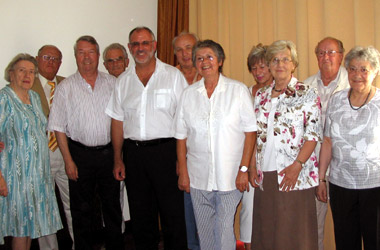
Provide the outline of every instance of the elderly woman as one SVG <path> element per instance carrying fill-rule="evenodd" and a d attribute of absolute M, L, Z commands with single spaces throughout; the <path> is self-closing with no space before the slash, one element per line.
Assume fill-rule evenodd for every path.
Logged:
<path fill-rule="evenodd" d="M 321 135 L 320 122 L 320 102 L 315 89 L 311 89 L 292 76 L 298 64 L 296 48 L 293 42 L 281 40 L 273 43 L 267 48 L 266 59 L 274 79 L 270 85 L 258 90 L 255 98 L 254 105 L 258 125 L 257 132 L 257 146 L 256 163 L 251 161 L 250 180 L 252 185 L 261 188 L 255 190 L 253 218 L 252 249 L 258 250 L 263 249 L 270 249 L 313 250 L 318 248 L 316 210 L 314 195 L 314 187 L 318 185 L 318 167 L 317 159 L 313 151 Z"/>
<path fill-rule="evenodd" d="M 265 46 L 260 43 L 251 49 L 247 59 L 247 64 L 249 72 L 251 73 L 256 83 L 249 89 L 252 93 L 253 98 L 255 97 L 256 93 L 259 89 L 268 85 L 272 83 L 273 79 L 268 66 L 265 60 L 265 56 L 268 46 Z M 252 222 L 254 189 L 250 184 L 250 189 L 243 193 L 242 204 L 240 212 L 240 241 L 244 242 L 245 249 L 251 249 Z"/>
<path fill-rule="evenodd" d="M 380 156 L 379 152 L 380 144 L 380 91 L 372 85 L 380 69 L 380 54 L 374 47 L 355 47 L 345 57 L 345 66 L 348 72 L 348 77 L 350 88 L 339 92 L 331 98 L 327 111 L 323 142 L 320 155 L 320 166 L 319 173 L 321 182 L 317 190 L 317 199 L 327 203 L 327 196 L 325 176 L 329 164 L 330 168 L 329 182 L 330 186 L 330 202 L 333 218 L 336 245 L 336 249 L 362 249 L 362 238 L 365 249 L 379 249 L 380 217 Z"/>
<path fill-rule="evenodd" d="M 252 96 L 255 97 L 257 90 L 268 85 L 273 82 L 273 77 L 266 62 L 265 57 L 265 56 L 268 46 L 265 45 L 265 46 L 260 43 L 259 43 L 251 49 L 247 59 L 247 64 L 249 72 L 251 73 L 256 83 L 256 84 L 251 87 Z"/>
<path fill-rule="evenodd" d="M 27 54 L 19 54 L 10 62 L 5 71 L 5 78 L 10 84 L 0 90 L 0 137 L 6 148 L 0 154 L 0 244 L 4 244 L 3 237 L 8 236 L 13 236 L 12 249 L 30 249 L 31 239 L 51 234 L 62 228 L 59 212 L 54 191 L 54 184 L 50 172 L 46 126 L 47 121 L 42 110 L 38 94 L 30 90 L 37 74 L 37 62 L 33 57 Z"/>
<path fill-rule="evenodd" d="M 225 55 L 221 45 L 208 39 L 197 43 L 193 48 L 192 55 L 193 63 L 203 78 L 184 90 L 176 114 L 175 136 L 177 140 L 177 151 L 179 166 L 179 176 L 178 185 L 180 189 L 191 193 L 200 242 L 201 249 L 213 249 L 224 250 L 236 248 L 233 225 L 236 208 L 242 197 L 242 192 L 248 188 L 248 168 L 255 142 L 256 121 L 251 98 L 248 88 L 240 82 L 227 78 L 221 74 Z"/>

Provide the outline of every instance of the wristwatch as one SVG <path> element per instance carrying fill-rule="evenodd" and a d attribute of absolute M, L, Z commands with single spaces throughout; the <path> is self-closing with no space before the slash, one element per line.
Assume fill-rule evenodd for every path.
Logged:
<path fill-rule="evenodd" d="M 239 168 L 239 172 L 240 171 L 244 173 L 248 171 L 248 167 L 246 166 L 240 166 Z"/>

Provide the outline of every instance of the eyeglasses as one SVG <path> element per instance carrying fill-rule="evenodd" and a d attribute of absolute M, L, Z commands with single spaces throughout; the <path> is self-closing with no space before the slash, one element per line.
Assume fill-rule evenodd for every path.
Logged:
<path fill-rule="evenodd" d="M 17 72 L 17 73 L 21 73 L 25 74 L 29 73 L 31 75 L 35 75 L 36 73 L 36 71 L 32 69 L 30 70 L 27 69 L 23 67 L 19 67 L 21 68 L 17 68 L 13 70 Z"/>
<path fill-rule="evenodd" d="M 335 56 L 335 54 L 340 53 L 342 53 L 334 50 L 320 50 L 317 52 L 317 56 L 319 57 L 323 57 L 327 54 L 330 58 L 331 57 Z"/>
<path fill-rule="evenodd" d="M 370 70 L 367 69 L 363 67 L 358 69 L 358 68 L 351 66 L 349 66 L 347 70 L 348 70 L 349 73 L 355 73 L 359 72 L 361 74 L 368 74 Z"/>
<path fill-rule="evenodd" d="M 124 58 L 120 56 L 121 57 L 115 58 L 111 58 L 106 60 L 106 63 L 118 63 L 124 60 Z"/>
<path fill-rule="evenodd" d="M 196 59 L 196 62 L 204 62 L 205 60 L 206 59 L 210 61 L 213 61 L 215 58 L 214 57 L 210 55 L 206 55 L 205 57 L 199 56 L 198 56 L 194 59 Z"/>
<path fill-rule="evenodd" d="M 150 46 L 149 45 L 153 42 L 155 41 L 153 40 L 151 41 L 144 41 L 140 43 L 141 42 L 133 42 L 129 43 L 133 49 L 134 48 L 139 47 L 140 45 L 144 47 Z"/>
<path fill-rule="evenodd" d="M 42 58 L 44 61 L 48 61 L 59 62 L 61 61 L 61 58 L 51 56 L 47 55 L 43 55 Z"/>
<path fill-rule="evenodd" d="M 288 57 L 280 58 L 275 57 L 275 58 L 272 59 L 271 64 L 274 65 L 279 65 L 280 61 L 281 62 L 286 65 L 291 62 L 293 61 L 289 58 Z"/>

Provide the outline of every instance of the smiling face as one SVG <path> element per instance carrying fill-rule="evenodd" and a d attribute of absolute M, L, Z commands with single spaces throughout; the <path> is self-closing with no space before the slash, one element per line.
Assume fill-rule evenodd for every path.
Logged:
<path fill-rule="evenodd" d="M 201 48 L 196 51 L 195 58 L 196 64 L 196 68 L 199 74 L 203 76 L 206 80 L 209 77 L 214 77 L 219 75 L 219 68 L 222 64 L 222 62 L 218 62 L 218 58 L 214 52 L 211 48 Z"/>
<path fill-rule="evenodd" d="M 39 54 L 36 58 L 38 64 L 38 68 L 39 74 L 43 76 L 45 78 L 51 81 L 54 79 L 60 67 L 61 63 L 61 54 L 59 50 L 57 48 L 49 46 L 46 46 L 41 50 Z"/>
<path fill-rule="evenodd" d="M 195 38 L 191 35 L 190 34 L 186 34 L 181 36 L 176 39 L 174 46 L 174 51 L 177 58 L 178 62 L 182 68 L 189 68 L 193 67 L 192 58 L 192 49 L 196 42 Z"/>
<path fill-rule="evenodd" d="M 76 57 L 76 61 L 78 68 L 78 70 L 81 74 L 96 73 L 98 68 L 99 57 L 99 53 L 97 50 L 96 45 L 86 41 L 79 41 L 77 44 L 75 56 Z"/>
<path fill-rule="evenodd" d="M 153 38 L 151 34 L 146 30 L 142 29 L 140 30 L 136 30 L 136 31 L 132 33 L 128 47 L 132 56 L 137 64 L 148 64 L 154 56 L 154 54 L 156 50 L 157 42 L 152 40 L 154 39 Z"/>
<path fill-rule="evenodd" d="M 266 85 L 273 81 L 273 78 L 267 65 L 264 61 L 265 60 L 261 60 L 252 65 L 252 66 L 250 71 L 254 78 L 257 84 L 264 85 Z"/>
<path fill-rule="evenodd" d="M 106 54 L 105 59 L 104 65 L 108 72 L 112 75 L 116 77 L 117 77 L 122 73 L 124 72 L 129 63 L 129 59 L 124 57 L 123 51 L 119 49 L 109 49 Z"/>
<path fill-rule="evenodd" d="M 291 54 L 289 49 L 285 49 L 284 51 L 281 51 L 274 55 L 272 59 L 269 64 L 270 71 L 272 74 L 276 82 L 284 82 L 288 83 L 290 80 L 295 69 L 295 65 L 292 61 Z"/>
<path fill-rule="evenodd" d="M 273 77 L 276 81 L 277 82 L 283 82 L 281 81 L 289 82 L 296 67 L 294 65 L 289 49 L 284 49 L 286 50 L 281 51 L 274 55 L 274 56 L 270 62 L 269 65 L 270 72 L 272 73 Z"/>
<path fill-rule="evenodd" d="M 362 60 L 355 59 L 351 60 L 348 66 L 348 77 L 350 85 L 353 90 L 354 91 L 361 92 L 365 91 L 371 87 L 374 80 L 378 72 L 377 72 L 371 68 L 370 62 Z"/>
<path fill-rule="evenodd" d="M 322 74 L 327 73 L 337 74 L 339 70 L 341 63 L 343 59 L 343 53 L 340 53 L 339 50 L 338 44 L 333 40 L 326 39 L 328 40 L 322 41 L 318 47 L 318 52 L 336 51 L 338 53 L 321 53 L 320 55 L 317 53 L 318 66 Z"/>
<path fill-rule="evenodd" d="M 33 63 L 29 61 L 23 60 L 22 60 L 15 64 L 14 69 L 10 71 L 10 83 L 12 87 L 16 90 L 26 91 L 30 89 L 32 86 L 34 81 L 35 75 L 35 67 Z"/>

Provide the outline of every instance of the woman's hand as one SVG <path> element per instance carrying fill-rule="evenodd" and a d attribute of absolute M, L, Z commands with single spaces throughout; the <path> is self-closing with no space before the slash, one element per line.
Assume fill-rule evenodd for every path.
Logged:
<path fill-rule="evenodd" d="M 316 189 L 316 196 L 319 201 L 327 203 L 327 186 L 326 182 L 320 182 Z"/>
<path fill-rule="evenodd" d="M 8 189 L 6 183 L 6 182 L 3 176 L 0 175 L 0 196 L 6 197 L 8 194 Z"/>
<path fill-rule="evenodd" d="M 260 183 L 260 179 L 257 173 L 257 171 L 255 167 L 251 167 L 251 170 L 250 168 L 248 172 L 249 174 L 249 181 L 252 186 L 256 188 L 259 187 L 258 183 Z"/>
<path fill-rule="evenodd" d="M 236 187 L 240 192 L 249 191 L 248 176 L 248 172 L 243 173 L 245 172 L 238 171 L 238 174 L 235 181 Z"/>
<path fill-rule="evenodd" d="M 298 179 L 299 174 L 302 169 L 302 168 L 301 164 L 297 162 L 292 162 L 294 163 L 290 165 L 284 169 L 279 173 L 280 176 L 284 175 L 284 177 L 281 183 L 280 184 L 280 189 L 287 192 L 292 190 L 295 186 Z"/>

